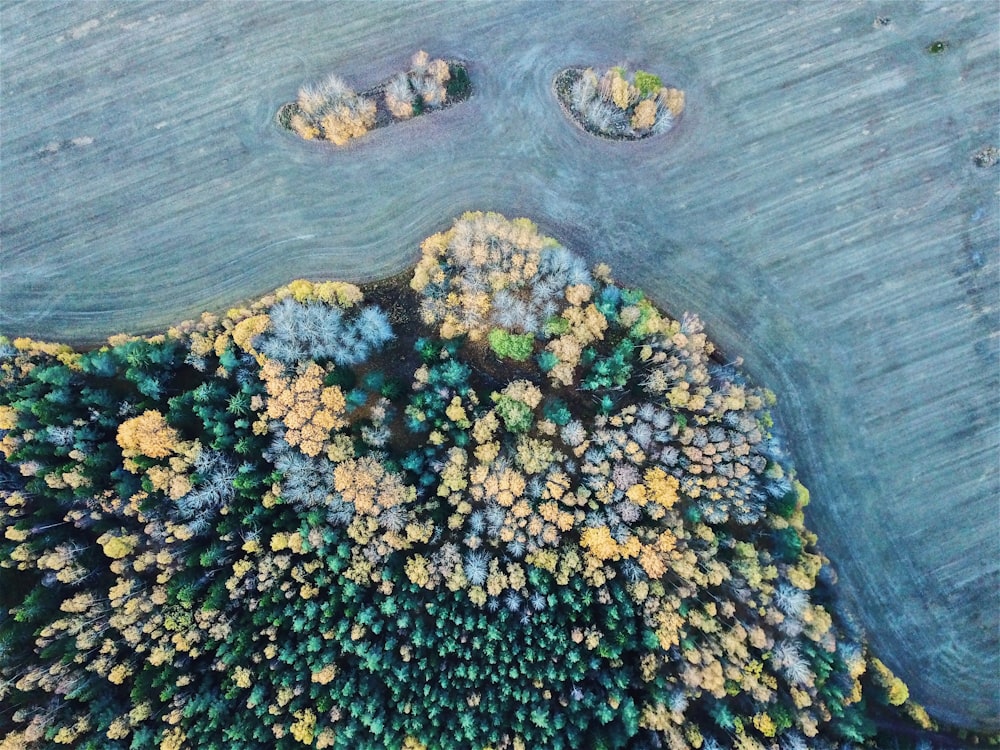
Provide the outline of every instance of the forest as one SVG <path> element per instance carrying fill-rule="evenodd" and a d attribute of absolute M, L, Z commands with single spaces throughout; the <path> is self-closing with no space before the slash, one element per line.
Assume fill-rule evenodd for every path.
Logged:
<path fill-rule="evenodd" d="M 667 317 L 640 291 L 618 285 L 605 264 L 592 268 L 529 221 L 476 211 L 425 240 L 408 285 L 296 280 L 260 300 L 147 337 L 120 335 L 89 351 L 24 338 L 0 339 L 0 651 L 0 747 L 161 748 L 738 748 L 742 750 L 918 747 L 935 723 L 866 644 L 860 628 L 837 607 L 835 574 L 804 522 L 810 492 L 797 480 L 787 446 L 769 411 L 776 401 L 716 350 L 696 316 Z"/>

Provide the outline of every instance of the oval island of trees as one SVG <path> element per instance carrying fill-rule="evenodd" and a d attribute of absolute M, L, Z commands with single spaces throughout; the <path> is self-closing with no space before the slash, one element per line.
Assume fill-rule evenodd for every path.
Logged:
<path fill-rule="evenodd" d="M 471 83 L 465 63 L 453 60 L 431 59 L 425 51 L 418 51 L 412 58 L 410 69 L 360 93 L 356 93 L 339 76 L 331 75 L 319 84 L 302 86 L 296 100 L 282 105 L 277 114 L 278 123 L 307 140 L 321 139 L 341 146 L 371 130 L 415 117 L 468 99 L 472 92 Z"/>
<path fill-rule="evenodd" d="M 472 212 L 425 241 L 413 275 L 360 288 L 348 283 L 296 281 L 253 303 L 148 337 L 117 336 L 91 352 L 27 339 L 0 340 L 0 583 L 3 746 L 103 748 L 670 748 L 821 749 L 875 747 L 881 725 L 913 732 L 931 720 L 837 611 L 832 573 L 803 521 L 808 492 L 797 480 L 768 412 L 775 399 L 718 355 L 696 316 L 666 317 L 640 291 L 618 285 L 603 264 L 593 269 L 527 220 Z"/>
<path fill-rule="evenodd" d="M 613 140 L 635 140 L 669 132 L 684 111 L 685 97 L 683 90 L 663 85 L 659 76 L 642 70 L 631 72 L 622 67 L 613 67 L 603 71 L 590 68 L 569 68 L 562 71 L 555 78 L 554 87 L 558 101 L 565 115 L 586 131 L 594 135 Z"/>

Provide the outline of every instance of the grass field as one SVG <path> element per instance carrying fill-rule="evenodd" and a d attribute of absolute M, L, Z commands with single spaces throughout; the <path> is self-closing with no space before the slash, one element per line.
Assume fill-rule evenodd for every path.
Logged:
<path fill-rule="evenodd" d="M 748 370 L 776 392 L 793 459 L 813 496 L 808 518 L 839 572 L 843 590 L 881 655 L 936 717 L 967 726 L 1000 728 L 1000 513 L 1000 394 L 997 170 L 974 167 L 972 154 L 997 140 L 998 9 L 995 3 L 599 3 L 379 3 L 25 3 L 2 4 L 0 331 L 90 344 L 118 331 L 149 332 L 207 309 L 222 309 L 299 276 L 365 280 L 397 272 L 416 261 L 419 241 L 468 208 L 527 215 L 595 262 L 607 259 L 628 283 L 640 285 L 672 312 L 696 311 L 728 354 L 744 356 Z M 303 83 L 335 70 L 361 89 L 401 68 L 415 49 L 470 61 L 476 95 L 464 105 L 376 132 L 342 150 L 302 141 L 274 126 L 273 113 Z M 552 77 L 566 66 L 620 63 L 653 71 L 688 93 L 686 115 L 668 136 L 628 145 L 597 140 L 564 120 L 551 90 Z M 939 55 L 925 49 L 937 39 L 949 42 Z"/>

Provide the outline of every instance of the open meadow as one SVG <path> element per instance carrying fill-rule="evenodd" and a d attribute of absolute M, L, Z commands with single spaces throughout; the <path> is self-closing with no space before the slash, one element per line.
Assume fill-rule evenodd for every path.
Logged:
<path fill-rule="evenodd" d="M 592 262 L 608 261 L 626 284 L 640 286 L 671 313 L 696 312 L 727 355 L 775 393 L 791 459 L 813 496 L 806 518 L 839 573 L 842 593 L 880 655 L 936 718 L 967 727 L 1000 729 L 1000 423 L 998 167 L 975 167 L 975 151 L 997 143 L 1000 12 L 995 3 L 308 3 L 4 3 L 1 8 L 0 332 L 85 345 L 117 332 L 150 333 L 206 310 L 220 311 L 298 277 L 368 280 L 397 273 L 416 262 L 419 242 L 471 208 L 525 216 Z M 403 68 L 416 49 L 468 61 L 476 93 L 459 106 L 374 132 L 344 148 L 303 141 L 277 127 L 273 114 L 303 84 L 335 71 L 360 90 Z M 592 138 L 563 118 L 551 87 L 563 67 L 619 63 L 652 71 L 687 93 L 686 113 L 669 135 L 632 144 Z M 937 55 L 926 48 L 938 39 L 948 43 Z"/>

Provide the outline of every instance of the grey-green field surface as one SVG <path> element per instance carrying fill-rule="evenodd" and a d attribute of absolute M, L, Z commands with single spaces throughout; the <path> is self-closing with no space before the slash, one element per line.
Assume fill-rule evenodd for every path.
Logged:
<path fill-rule="evenodd" d="M 995 2 L 905 3 L 159 3 L 4 3 L 2 11 L 2 255 L 0 259 L 0 330 L 7 334 L 91 344 L 117 332 L 152 332 L 207 310 L 222 310 L 298 277 L 364 280 L 396 273 L 416 261 L 419 241 L 470 208 L 527 216 L 592 262 L 608 261 L 626 284 L 640 286 L 672 313 L 697 312 L 729 358 L 742 356 L 757 381 L 775 391 L 793 462 L 813 495 L 807 519 L 840 574 L 841 589 L 878 653 L 936 718 L 970 727 L 1000 728 L 1000 545 L 1000 361 L 998 357 L 998 168 L 973 165 L 976 150 L 997 144 L 1000 9 Z M 274 113 L 303 84 L 336 71 L 360 90 L 403 68 L 416 49 L 469 62 L 476 93 L 468 103 L 369 134 L 343 149 L 301 140 L 275 126 Z M 687 93 L 687 111 L 667 137 L 617 144 L 591 137 L 563 118 L 552 90 L 552 77 L 566 66 L 619 64 L 648 69 Z M 949 44 L 935 55 L 926 48 L 938 39 Z"/>

